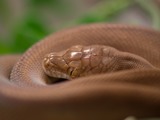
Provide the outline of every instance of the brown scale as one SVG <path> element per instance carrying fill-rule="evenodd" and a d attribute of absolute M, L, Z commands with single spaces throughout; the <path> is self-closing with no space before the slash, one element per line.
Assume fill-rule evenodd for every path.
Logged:
<path fill-rule="evenodd" d="M 70 48 L 64 51 L 55 53 L 51 53 L 46 56 L 43 61 L 43 68 L 45 73 L 49 76 L 53 77 L 71 79 L 84 76 L 93 75 L 91 74 L 106 73 L 113 72 L 122 70 L 129 69 L 151 68 L 153 67 L 149 62 L 142 58 L 136 55 L 124 52 L 121 52 L 114 48 L 107 46 L 102 45 L 98 45 L 84 46 L 78 45 Z"/>

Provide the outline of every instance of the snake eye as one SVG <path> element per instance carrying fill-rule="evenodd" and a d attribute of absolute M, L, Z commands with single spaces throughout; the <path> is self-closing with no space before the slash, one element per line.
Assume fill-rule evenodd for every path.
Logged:
<path fill-rule="evenodd" d="M 74 69 L 70 67 L 67 71 L 67 73 L 70 77 L 72 74 L 73 70 Z"/>
<path fill-rule="evenodd" d="M 74 70 L 73 72 L 72 70 L 71 77 L 72 78 L 74 78 L 79 76 L 79 74 L 78 70 Z"/>
<path fill-rule="evenodd" d="M 70 74 L 70 76 L 73 76 L 73 71 L 71 71 Z"/>
<path fill-rule="evenodd" d="M 70 67 L 67 72 L 70 77 L 73 78 L 79 77 L 80 70 L 76 69 L 77 68 L 72 68 Z"/>

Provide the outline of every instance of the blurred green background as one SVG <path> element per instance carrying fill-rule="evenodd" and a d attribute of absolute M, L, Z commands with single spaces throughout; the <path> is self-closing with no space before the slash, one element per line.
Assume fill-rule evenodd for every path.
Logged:
<path fill-rule="evenodd" d="M 66 28 L 76 26 L 81 24 L 85 24 L 98 22 L 115 23 L 138 25 L 146 27 L 151 27 L 158 30 L 160 29 L 160 0 L 0 0 L 0 54 L 21 53 L 28 49 L 31 45 L 38 41 L 42 39 L 46 36 L 52 33 L 60 30 Z"/>

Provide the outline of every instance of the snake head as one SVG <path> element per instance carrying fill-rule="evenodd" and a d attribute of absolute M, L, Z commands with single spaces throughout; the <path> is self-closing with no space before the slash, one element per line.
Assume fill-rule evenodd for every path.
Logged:
<path fill-rule="evenodd" d="M 104 67 L 103 62 L 102 64 L 103 48 L 104 46 L 93 45 L 91 46 L 86 46 L 76 45 L 78 46 L 74 46 L 64 51 L 60 52 L 51 53 L 45 56 L 43 63 L 43 67 L 44 71 L 48 76 L 52 77 L 69 79 L 78 77 L 85 76 L 92 74 L 99 73 L 102 71 L 102 67 Z M 104 52 L 107 54 L 108 54 L 108 48 L 107 46 L 107 51 Z M 108 61 L 108 58 L 107 59 Z M 107 65 L 107 62 L 106 63 Z"/>
<path fill-rule="evenodd" d="M 64 60 L 62 56 L 57 53 L 50 53 L 46 55 L 44 59 L 42 64 L 44 72 L 49 76 L 52 77 L 59 78 L 63 78 L 67 79 L 71 78 L 66 74 L 66 72 L 68 68 L 68 66 Z"/>
<path fill-rule="evenodd" d="M 50 53 L 47 55 L 45 57 L 43 61 L 43 67 L 44 71 L 47 75 L 51 77 L 62 78 L 68 79 L 73 78 L 79 77 L 79 76 L 82 71 L 81 66 L 82 66 L 81 63 L 82 52 L 81 51 L 82 46 L 76 46 L 72 47 L 64 51 L 60 52 Z"/>

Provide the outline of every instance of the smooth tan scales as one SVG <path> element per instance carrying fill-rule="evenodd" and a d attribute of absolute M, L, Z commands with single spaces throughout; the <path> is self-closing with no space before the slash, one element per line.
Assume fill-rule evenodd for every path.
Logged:
<path fill-rule="evenodd" d="M 148 29 L 119 25 L 94 24 L 92 25 L 88 25 L 62 31 L 49 36 L 32 47 L 21 56 L 17 55 L 8 55 L 0 57 L 0 119 L 3 120 L 122 120 L 128 116 L 135 116 L 139 118 L 150 117 L 160 117 L 160 61 L 160 32 Z M 58 78 L 52 78 L 45 74 L 43 67 L 43 60 L 46 55 L 50 53 L 55 55 L 56 53 L 66 55 L 68 50 L 72 50 L 69 53 L 68 62 L 65 61 L 65 64 L 57 64 L 63 66 L 59 72 L 59 67 L 52 71 L 58 71 L 57 77 L 64 72 L 68 80 L 62 81 L 60 82 Z M 92 64 L 92 54 L 86 54 L 90 55 L 88 65 L 86 58 L 82 66 L 86 64 L 89 68 L 86 67 L 83 71 L 79 72 L 75 63 L 70 59 L 72 51 L 77 45 L 81 48 L 93 48 L 94 52 L 99 55 L 104 54 L 101 59 L 94 58 L 93 60 L 95 64 Z M 105 60 L 103 67 L 93 72 L 91 66 L 97 64 L 98 66 Z M 78 57 L 76 58 L 82 62 L 83 58 Z M 99 48 L 102 53 L 96 53 Z M 65 71 L 65 65 L 70 66 Z M 81 49 L 80 53 L 84 54 L 84 50 Z M 111 52 L 104 52 L 103 50 L 109 51 Z"/>
<path fill-rule="evenodd" d="M 66 50 L 59 52 L 53 52 L 46 55 L 44 59 L 42 64 L 44 71 L 48 76 L 56 78 L 60 78 L 69 79 L 92 75 L 100 73 L 106 73 L 118 71 L 123 70 L 136 69 L 151 68 L 155 68 L 149 62 L 139 56 L 125 52 L 121 52 L 111 47 L 106 46 L 102 45 L 96 45 L 86 46 L 76 45 L 78 46 L 73 46 L 70 48 Z"/>

